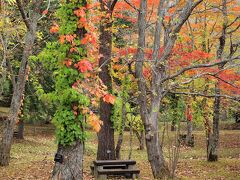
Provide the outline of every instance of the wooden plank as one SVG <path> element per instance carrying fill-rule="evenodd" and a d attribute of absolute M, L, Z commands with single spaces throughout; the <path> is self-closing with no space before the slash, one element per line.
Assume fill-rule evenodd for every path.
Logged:
<path fill-rule="evenodd" d="M 118 168 L 122 169 L 127 168 L 127 165 L 125 164 L 118 164 L 116 165 L 103 165 L 103 169 L 120 169 Z"/>
<path fill-rule="evenodd" d="M 95 160 L 97 161 L 93 161 L 93 162 L 95 166 L 104 165 L 117 165 L 121 164 L 132 165 L 136 164 L 136 161 L 134 160 Z"/>
<path fill-rule="evenodd" d="M 140 172 L 140 170 L 138 169 L 100 169 L 102 170 L 98 170 L 98 174 L 114 175 L 118 175 L 133 174 L 139 174 Z"/>

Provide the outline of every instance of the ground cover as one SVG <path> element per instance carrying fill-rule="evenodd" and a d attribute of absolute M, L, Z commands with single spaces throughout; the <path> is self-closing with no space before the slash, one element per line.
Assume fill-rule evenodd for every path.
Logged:
<path fill-rule="evenodd" d="M 219 152 L 220 158 L 218 162 L 206 162 L 206 157 L 205 136 L 204 131 L 195 131 L 195 147 L 191 148 L 181 147 L 179 161 L 176 173 L 178 179 L 214 179 L 218 180 L 225 179 L 235 180 L 240 179 L 240 130 L 235 131 L 223 130 L 220 133 L 220 145 Z M 50 178 L 53 165 L 53 158 L 57 147 L 54 136 L 54 132 L 52 127 L 37 127 L 27 126 L 25 138 L 24 140 L 14 140 L 14 142 L 11 154 L 11 162 L 9 167 L 0 167 L 0 179 L 8 180 L 13 179 L 35 179 L 44 180 Z M 153 179 L 150 167 L 147 161 L 147 156 L 146 151 L 142 151 L 138 150 L 138 141 L 134 136 L 133 143 L 132 159 L 137 160 L 137 165 L 141 170 L 140 175 L 141 175 L 140 179 L 147 180 Z M 89 166 L 96 156 L 97 144 L 97 138 L 95 132 L 88 132 L 88 140 L 86 144 L 84 163 L 84 180 L 92 179 L 90 172 Z M 126 132 L 124 136 L 124 141 L 122 149 L 122 159 L 127 159 L 130 151 L 129 142 L 129 132 Z M 167 150 L 165 147 L 165 153 L 168 158 Z"/>

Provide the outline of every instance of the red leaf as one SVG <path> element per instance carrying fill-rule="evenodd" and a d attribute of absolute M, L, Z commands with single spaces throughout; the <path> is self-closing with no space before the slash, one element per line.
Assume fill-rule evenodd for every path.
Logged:
<path fill-rule="evenodd" d="M 92 71 L 93 70 L 92 65 L 88 60 L 80 60 L 82 61 L 78 62 L 77 66 L 79 71 L 83 73 L 87 72 L 88 71 Z"/>
<path fill-rule="evenodd" d="M 44 12 L 43 10 L 42 15 L 46 15 L 48 13 L 48 9 L 44 10 Z"/>
<path fill-rule="evenodd" d="M 114 104 L 115 100 L 115 96 L 114 96 L 110 94 L 106 94 L 103 98 L 103 102 L 104 101 L 108 103 Z"/>

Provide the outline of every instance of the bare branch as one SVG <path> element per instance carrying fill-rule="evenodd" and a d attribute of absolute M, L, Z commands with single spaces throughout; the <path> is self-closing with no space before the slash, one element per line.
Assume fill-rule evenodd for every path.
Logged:
<path fill-rule="evenodd" d="M 140 10 L 135 6 L 127 0 L 124 0 L 127 4 L 135 10 L 139 12 Z"/>
<path fill-rule="evenodd" d="M 22 17 L 25 24 L 28 30 L 31 31 L 32 30 L 29 20 L 26 15 L 22 5 L 21 0 L 16 0 L 17 5 Z"/>
<path fill-rule="evenodd" d="M 200 93 L 184 92 L 174 92 L 170 91 L 169 93 L 176 94 L 186 95 L 190 96 L 188 95 L 195 96 L 200 96 L 210 98 L 220 97 L 233 100 L 239 102 L 240 102 L 240 98 L 239 96 L 235 97 L 223 94 L 217 94 L 213 95 Z"/>
<path fill-rule="evenodd" d="M 239 18 L 240 20 L 240 16 L 237 16 L 232 22 L 227 25 L 227 28 L 234 24 Z"/>
<path fill-rule="evenodd" d="M 182 26 L 191 14 L 194 8 L 202 2 L 204 0 L 199 0 L 194 3 L 193 2 L 192 0 L 188 1 L 187 1 L 186 5 L 184 7 L 179 16 L 180 20 L 178 22 L 175 26 L 172 32 L 174 34 L 178 33 L 180 30 Z"/>
<path fill-rule="evenodd" d="M 237 56 L 237 57 L 226 60 L 225 60 L 218 62 L 210 64 L 201 64 L 189 66 L 186 67 L 181 69 L 180 71 L 176 73 L 161 80 L 160 83 L 162 83 L 170 79 L 172 79 L 180 75 L 189 70 L 200 68 L 209 67 L 217 66 L 218 65 L 225 64 L 229 62 L 237 59 L 239 60 L 240 58 L 240 56 Z"/>
<path fill-rule="evenodd" d="M 49 10 L 51 2 L 51 0 L 48 0 L 48 4 L 46 10 Z M 47 15 L 43 14 L 38 20 L 38 21 L 45 17 Z"/>
<path fill-rule="evenodd" d="M 116 4 L 118 0 L 113 0 L 111 3 L 110 7 L 110 11 L 113 11 Z"/>
<path fill-rule="evenodd" d="M 239 29 L 240 28 L 240 24 L 238 24 L 238 26 L 232 30 L 225 33 L 229 34 L 233 33 Z"/>

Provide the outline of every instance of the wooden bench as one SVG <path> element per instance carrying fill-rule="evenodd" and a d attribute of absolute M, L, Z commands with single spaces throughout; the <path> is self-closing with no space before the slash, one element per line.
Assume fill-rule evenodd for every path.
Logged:
<path fill-rule="evenodd" d="M 136 169 L 136 161 L 132 160 L 99 160 L 97 161 L 93 161 L 93 166 L 91 166 L 91 169 L 94 175 L 95 179 L 100 180 L 107 179 L 108 176 L 122 176 L 126 178 L 134 179 L 138 178 L 138 176 L 140 172 L 140 170 Z"/>

